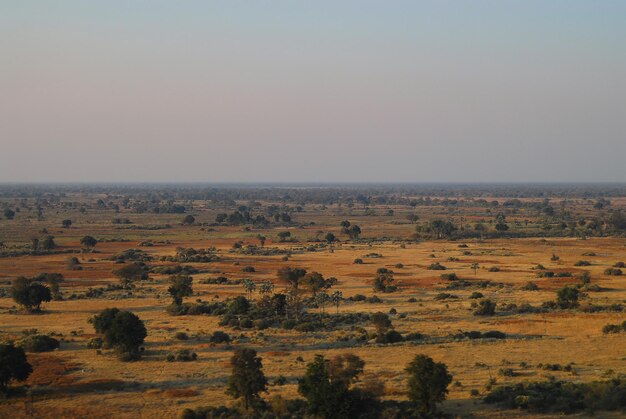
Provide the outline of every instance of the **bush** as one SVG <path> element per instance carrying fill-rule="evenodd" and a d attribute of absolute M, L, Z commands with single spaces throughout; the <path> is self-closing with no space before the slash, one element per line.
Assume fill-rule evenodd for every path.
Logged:
<path fill-rule="evenodd" d="M 400 342 L 404 340 L 401 334 L 398 332 L 394 330 L 389 330 L 385 335 L 385 343 L 393 343 Z"/>
<path fill-rule="evenodd" d="M 478 305 L 477 309 L 475 310 L 473 314 L 476 315 L 482 316 L 486 316 L 495 315 L 496 303 L 488 299 L 484 299 L 479 302 Z"/>
<path fill-rule="evenodd" d="M 19 346 L 27 352 L 47 352 L 52 351 L 59 348 L 60 343 L 57 339 L 50 337 L 46 335 L 30 335 L 24 338 L 19 342 Z"/>
<path fill-rule="evenodd" d="M 458 280 L 460 278 L 455 274 L 457 273 L 449 273 L 447 274 L 443 274 L 441 275 L 441 279 L 452 281 Z"/>
<path fill-rule="evenodd" d="M 171 362 L 177 361 L 180 362 L 186 362 L 193 361 L 197 359 L 197 354 L 188 349 L 182 349 L 175 352 L 169 353 L 166 357 L 166 361 Z"/>
<path fill-rule="evenodd" d="M 440 300 L 453 299 L 457 299 L 458 297 L 458 296 L 448 293 L 438 293 L 434 298 L 434 300 Z"/>
<path fill-rule="evenodd" d="M 503 332 L 497 331 L 489 331 L 482 334 L 482 337 L 486 339 L 490 338 L 493 339 L 504 339 L 508 336 Z"/>
<path fill-rule="evenodd" d="M 475 291 L 468 297 L 471 299 L 479 299 L 484 297 L 484 296 L 481 292 Z"/>
<path fill-rule="evenodd" d="M 500 268 L 496 266 L 493 266 L 488 269 L 489 272 L 500 272 Z"/>
<path fill-rule="evenodd" d="M 256 269 L 252 266 L 247 266 L 242 269 L 243 272 L 250 273 L 256 272 Z"/>
<path fill-rule="evenodd" d="M 626 379 L 621 378 L 604 381 L 596 381 L 588 383 L 569 383 L 561 381 L 556 381 L 521 383 L 511 386 L 499 387 L 489 393 L 483 400 L 487 403 L 497 403 L 507 408 L 527 410 L 533 412 L 570 414 L 582 411 L 592 411 L 596 410 L 607 411 L 621 410 L 626 408 Z"/>
<path fill-rule="evenodd" d="M 184 332 L 177 332 L 174 336 L 175 339 L 180 340 L 188 340 L 189 338 L 188 334 Z"/>
<path fill-rule="evenodd" d="M 521 288 L 522 290 L 529 291 L 535 291 L 539 290 L 539 287 L 533 282 L 528 282 L 526 285 Z"/>
<path fill-rule="evenodd" d="M 354 259 L 353 263 L 356 264 L 362 264 L 364 263 L 362 259 L 361 258 L 358 258 Z"/>
<path fill-rule="evenodd" d="M 575 261 L 574 266 L 591 266 L 591 262 L 584 260 L 580 260 L 576 262 Z"/>
<path fill-rule="evenodd" d="M 210 338 L 209 341 L 213 343 L 227 343 L 231 341 L 231 340 L 230 336 L 226 333 L 222 331 L 215 331 Z"/>
<path fill-rule="evenodd" d="M 101 349 L 103 346 L 103 339 L 99 337 L 94 337 L 96 338 L 91 338 L 87 343 L 87 347 L 90 349 Z"/>
<path fill-rule="evenodd" d="M 623 272 L 621 269 L 617 268 L 606 268 L 604 272 L 605 275 L 614 276 L 620 276 L 624 273 Z"/>
<path fill-rule="evenodd" d="M 446 270 L 447 268 L 439 263 L 440 262 L 435 262 L 427 267 L 428 270 Z"/>

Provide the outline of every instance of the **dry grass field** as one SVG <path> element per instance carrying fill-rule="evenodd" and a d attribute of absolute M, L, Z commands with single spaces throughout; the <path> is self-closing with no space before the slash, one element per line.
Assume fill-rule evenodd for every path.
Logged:
<path fill-rule="evenodd" d="M 385 383 L 384 399 L 406 400 L 406 366 L 416 354 L 424 354 L 446 364 L 454 379 L 441 410 L 454 416 L 500 418 L 553 416 L 503 409 L 480 401 L 490 380 L 497 385 L 550 379 L 579 382 L 610 379 L 626 372 L 626 333 L 603 334 L 602 326 L 626 321 L 625 312 L 576 309 L 521 313 L 505 307 L 509 304 L 538 306 L 555 298 L 557 289 L 579 283 L 580 272 L 589 271 L 595 290 L 584 291 L 580 307 L 626 304 L 626 276 L 607 276 L 604 270 L 626 259 L 626 240 L 622 237 L 531 237 L 446 240 L 412 240 L 416 225 L 406 221 L 406 214 L 416 212 L 422 220 L 443 217 L 462 218 L 468 223 L 488 216 L 470 209 L 457 209 L 452 215 L 446 207 L 433 205 L 415 210 L 399 205 L 368 205 L 376 213 L 368 215 L 358 206 L 347 210 L 345 206 L 305 204 L 302 212 L 294 212 L 292 225 L 260 227 L 210 225 L 221 210 L 205 205 L 204 201 L 192 202 L 195 224 L 181 226 L 182 214 L 117 213 L 93 206 L 99 195 L 78 193 L 66 199 L 90 206 L 84 213 L 73 207 L 47 211 L 39 220 L 32 212 L 20 211 L 13 220 L 0 219 L 0 238 L 6 249 L 25 249 L 44 228 L 56 239 L 57 252 L 0 257 L 0 284 L 6 291 L 17 276 L 33 277 L 43 272 L 61 273 L 65 279 L 60 285 L 63 300 L 44 303 L 42 314 L 26 314 L 6 292 L 0 300 L 0 340 L 17 340 L 27 328 L 62 339 L 60 348 L 52 352 L 27 354 L 33 369 L 24 392 L 0 401 L 0 418 L 77 418 L 176 418 L 186 408 L 234 403 L 225 393 L 233 349 L 240 346 L 254 347 L 262 358 L 264 370 L 270 384 L 280 377 L 286 377 L 286 385 L 270 385 L 265 399 L 298 397 L 297 382 L 315 355 L 356 354 L 366 362 L 361 382 L 376 378 Z M 260 330 L 219 326 L 219 315 L 170 315 L 165 311 L 172 301 L 167 292 L 169 275 L 153 273 L 131 291 L 118 290 L 87 298 L 87 290 L 119 283 L 112 271 L 120 267 L 110 258 L 128 249 L 141 249 L 154 258 L 150 265 L 178 265 L 158 258 L 175 255 L 179 247 L 214 248 L 219 260 L 208 263 L 187 263 L 201 272 L 193 275 L 193 295 L 184 301 L 221 301 L 245 293 L 243 286 L 201 283 L 206 279 L 224 276 L 235 281 L 248 277 L 257 283 L 274 281 L 278 293 L 287 286 L 277 279 L 277 269 L 288 265 L 339 279 L 331 291 L 340 289 L 345 300 L 338 307 L 326 306 L 326 314 L 390 312 L 394 329 L 403 335 L 419 331 L 426 339 L 386 344 L 345 340 L 346 329 L 305 332 L 275 328 Z M 87 342 L 96 335 L 88 318 L 110 306 L 132 311 L 144 321 L 148 332 L 141 361 L 121 362 L 111 350 L 88 349 Z M 233 251 L 234 242 L 259 245 L 258 234 L 267 236 L 266 249 L 292 250 L 287 262 L 283 255 L 253 255 Z M 398 291 L 389 293 L 373 292 L 371 283 L 380 267 L 393 270 Z M 499 305 L 494 316 L 474 316 L 471 293 L 479 292 Z M 495 331 L 505 332 L 507 339 L 458 339 L 459 331 Z M 193 362 L 166 362 L 166 354 L 177 349 L 191 349 L 199 357 Z M 351 240 L 340 232 L 339 223 L 346 218 L 362 227 L 361 239 Z M 158 230 L 132 229 L 110 224 L 113 217 L 131 218 L 134 226 L 172 226 Z M 328 246 L 306 249 L 330 230 L 340 239 L 332 251 Z M 216 330 L 225 330 L 233 339 L 232 343 L 211 344 L 208 337 Z M 99 242 L 92 252 L 81 252 L 80 238 L 86 235 L 95 236 Z M 440 277 L 451 272 L 471 284 L 457 289 L 448 289 L 453 282 Z M 537 278 L 538 263 L 554 273 L 570 272 L 573 276 Z M 381 297 L 381 303 L 346 300 L 358 294 Z M 77 256 L 83 270 L 69 270 L 67 261 L 70 256 Z M 294 242 L 278 242 L 279 231 L 290 231 Z M 535 216 L 526 214 L 507 214 L 508 223 Z M 445 272 L 427 269 L 434 261 L 446 266 Z M 534 292 L 522 289 L 530 280 L 540 288 Z M 577 203 L 580 214 L 591 213 L 582 200 Z M 603 412 L 596 417 L 621 417 L 620 412 Z M 188 333 L 190 340 L 175 340 L 176 332 Z M 62 219 L 72 219 L 72 227 L 60 228 Z M 560 364 L 560 370 L 546 370 L 545 364 Z M 624 199 L 613 199 L 613 207 L 625 204 Z M 5 198 L 3 204 L 14 206 L 16 199 Z M 574 266 L 580 260 L 590 261 L 590 266 Z M 242 272 L 245 266 L 253 266 L 256 272 Z M 360 325 L 372 333 L 372 325 Z M 491 281 L 489 286 L 472 285 Z M 443 300 L 440 293 L 452 294 Z M 513 375 L 501 372 L 512 368 Z"/>

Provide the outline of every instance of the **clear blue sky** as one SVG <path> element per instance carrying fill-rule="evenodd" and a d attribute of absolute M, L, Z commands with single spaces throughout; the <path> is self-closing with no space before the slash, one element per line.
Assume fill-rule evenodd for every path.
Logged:
<path fill-rule="evenodd" d="M 626 1 L 234 1 L 0 1 L 0 182 L 23 181 L 400 181 L 423 182 L 454 181 L 626 181 Z"/>

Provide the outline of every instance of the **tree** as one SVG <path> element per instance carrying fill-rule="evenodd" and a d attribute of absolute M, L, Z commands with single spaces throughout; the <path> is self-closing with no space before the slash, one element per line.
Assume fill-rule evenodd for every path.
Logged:
<path fill-rule="evenodd" d="M 195 223 L 195 217 L 190 214 L 188 214 L 183 218 L 182 223 L 184 225 L 191 225 Z"/>
<path fill-rule="evenodd" d="M 348 230 L 348 234 L 351 239 L 358 239 L 361 233 L 361 230 L 359 226 L 355 224 L 353 224 Z"/>
<path fill-rule="evenodd" d="M 173 304 L 179 306 L 182 304 L 184 297 L 192 296 L 193 290 L 192 285 L 193 277 L 186 275 L 175 275 L 170 277 L 170 286 L 168 289 L 168 293 L 172 296 L 173 300 Z"/>
<path fill-rule="evenodd" d="M 477 263 L 471 263 L 473 264 L 469 267 L 473 270 L 475 275 L 477 274 L 477 270 L 478 270 L 480 265 Z"/>
<path fill-rule="evenodd" d="M 4 215 L 7 220 L 13 220 L 15 216 L 15 212 L 13 210 L 9 208 L 5 208 L 3 212 Z"/>
<path fill-rule="evenodd" d="M 94 237 L 88 235 L 81 238 L 80 243 L 83 247 L 88 249 L 96 246 L 98 242 Z"/>
<path fill-rule="evenodd" d="M 137 280 L 143 280 L 148 279 L 148 274 L 146 269 L 145 264 L 136 262 L 127 265 L 119 269 L 113 271 L 113 274 L 119 278 L 121 283 L 124 288 L 128 288 L 131 287 L 133 282 Z"/>
<path fill-rule="evenodd" d="M 242 284 L 247 295 L 250 300 L 252 296 L 252 295 L 256 288 L 256 283 L 253 281 L 249 279 L 243 279 Z"/>
<path fill-rule="evenodd" d="M 331 232 L 329 232 L 325 235 L 325 239 L 328 243 L 330 247 L 330 252 L 333 253 L 333 245 L 337 240 L 336 236 Z"/>
<path fill-rule="evenodd" d="M 274 284 L 270 281 L 262 282 L 259 286 L 259 293 L 263 296 L 267 296 L 273 292 L 274 288 Z"/>
<path fill-rule="evenodd" d="M 66 220 L 62 220 L 62 227 L 64 228 L 68 228 L 72 225 L 72 221 L 68 219 L 64 219 Z"/>
<path fill-rule="evenodd" d="M 287 238 L 290 238 L 291 236 L 291 232 L 287 231 L 283 231 L 285 232 L 280 232 L 278 233 L 279 241 L 281 242 L 285 242 Z"/>
<path fill-rule="evenodd" d="M 298 290 L 300 282 L 307 272 L 304 269 L 287 267 L 281 267 L 277 272 L 277 277 L 281 280 L 287 282 L 292 289 Z"/>
<path fill-rule="evenodd" d="M 346 418 L 357 417 L 361 408 L 358 397 L 354 397 L 354 391 L 349 388 L 362 372 L 365 364 L 360 358 L 352 354 L 340 355 L 329 361 L 321 355 L 317 354 L 313 362 L 307 364 L 307 369 L 303 378 L 299 380 L 298 391 L 307 401 L 308 412 L 316 417 L 331 418 Z"/>
<path fill-rule="evenodd" d="M 563 309 L 574 308 L 579 305 L 578 301 L 580 292 L 576 287 L 571 286 L 567 286 L 560 289 L 557 293 L 557 305 Z"/>
<path fill-rule="evenodd" d="M 26 380 L 32 371 L 32 367 L 28 362 L 24 351 L 22 348 L 16 347 L 11 343 L 0 344 L 0 393 L 6 394 L 8 388 L 8 384 L 12 381 L 22 381 Z"/>
<path fill-rule="evenodd" d="M 330 297 L 331 300 L 336 307 L 336 312 L 338 315 L 338 309 L 340 304 L 343 299 L 343 295 L 341 291 L 335 291 Z"/>
<path fill-rule="evenodd" d="M 40 245 L 41 249 L 46 250 L 51 250 L 55 248 L 56 248 L 56 244 L 54 241 L 54 236 L 50 235 L 46 235 L 48 236 L 45 236 Z"/>
<path fill-rule="evenodd" d="M 258 393 L 267 391 L 267 380 L 262 370 L 262 361 L 255 350 L 247 348 L 236 349 L 230 361 L 232 369 L 227 388 L 226 393 L 236 399 L 243 398 L 245 410 L 261 399 Z"/>
<path fill-rule="evenodd" d="M 258 233 L 257 238 L 259 241 L 261 247 L 264 247 L 266 241 L 266 237 Z"/>
<path fill-rule="evenodd" d="M 379 268 L 376 273 L 373 283 L 373 287 L 374 291 L 385 292 L 392 292 L 396 290 L 396 288 L 393 284 L 394 280 L 394 272 L 386 268 Z"/>
<path fill-rule="evenodd" d="M 312 272 L 304 275 L 304 283 L 307 288 L 311 291 L 313 298 L 315 298 L 316 294 L 320 291 L 327 288 L 328 284 L 326 279 L 320 273 L 316 272 Z"/>
<path fill-rule="evenodd" d="M 388 315 L 384 313 L 380 312 L 375 312 L 377 313 L 372 314 L 370 319 L 372 324 L 376 329 L 377 337 L 376 341 L 380 343 L 386 343 L 386 335 L 389 330 L 392 326 L 391 320 L 390 320 Z"/>
<path fill-rule="evenodd" d="M 322 314 L 324 314 L 324 310 L 326 305 L 330 300 L 330 295 L 329 297 L 328 293 L 322 291 L 322 292 L 317 293 L 314 298 L 315 303 L 317 304 L 320 309 Z"/>
<path fill-rule="evenodd" d="M 26 309 L 31 312 L 41 312 L 41 303 L 51 301 L 52 298 L 50 290 L 47 286 L 24 277 L 19 277 L 13 281 L 12 288 L 12 296 L 15 301 Z"/>
<path fill-rule="evenodd" d="M 88 323 L 92 324 L 96 332 L 102 334 L 106 332 L 110 327 L 115 317 L 120 311 L 118 308 L 108 308 L 103 310 L 98 314 L 89 319 Z"/>
<path fill-rule="evenodd" d="M 436 219 L 429 222 L 421 224 L 416 227 L 416 232 L 421 235 L 432 238 L 437 239 L 447 239 L 451 238 L 453 233 L 458 229 L 451 221 L 445 221 L 440 219 Z"/>
<path fill-rule="evenodd" d="M 437 412 L 437 403 L 444 401 L 448 392 L 447 388 L 452 380 L 452 376 L 448 373 L 446 365 L 442 363 L 435 363 L 432 358 L 425 355 L 418 355 L 408 365 L 405 370 L 409 374 L 408 385 L 408 394 L 409 398 L 414 404 L 418 413 L 425 415 L 431 415 Z"/>
<path fill-rule="evenodd" d="M 47 283 L 50 289 L 51 295 L 54 300 L 62 300 L 62 296 L 60 291 L 59 284 L 64 281 L 64 276 L 59 273 L 42 273 L 34 278 L 34 280 Z"/>
<path fill-rule="evenodd" d="M 114 348 L 122 354 L 125 360 L 139 359 L 140 353 L 139 348 L 143 343 L 147 335 L 147 331 L 143 322 L 140 318 L 133 313 L 128 311 L 121 311 L 116 308 L 104 309 L 101 313 L 90 320 L 93 325 L 96 332 L 104 334 L 104 341 L 107 346 Z"/>
<path fill-rule="evenodd" d="M 417 222 L 419 220 L 419 216 L 416 214 L 410 214 L 406 216 L 407 220 L 413 223 Z"/>
<path fill-rule="evenodd" d="M 496 222 L 495 229 L 498 231 L 502 232 L 506 231 L 510 228 L 509 227 L 506 223 L 506 218 L 504 214 L 505 213 L 499 212 L 495 218 Z"/>
<path fill-rule="evenodd" d="M 473 314 L 475 315 L 490 316 L 495 314 L 496 304 L 496 303 L 488 299 L 484 299 L 484 300 L 479 301 L 477 309 L 475 310 Z"/>

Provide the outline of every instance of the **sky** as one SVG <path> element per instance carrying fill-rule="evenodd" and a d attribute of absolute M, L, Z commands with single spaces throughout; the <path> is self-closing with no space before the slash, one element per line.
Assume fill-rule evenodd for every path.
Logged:
<path fill-rule="evenodd" d="M 343 1 L 254 1 L 68 0 L 58 1 L 0 0 L 0 182 L 626 182 L 626 1 L 531 0 Z"/>

